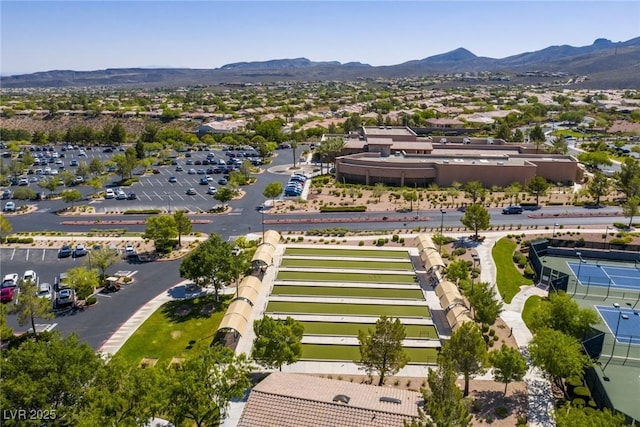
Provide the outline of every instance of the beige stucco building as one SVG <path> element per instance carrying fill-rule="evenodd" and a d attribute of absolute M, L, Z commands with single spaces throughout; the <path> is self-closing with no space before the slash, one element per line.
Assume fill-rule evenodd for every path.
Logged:
<path fill-rule="evenodd" d="M 494 185 L 505 187 L 516 181 L 526 186 L 534 176 L 541 176 L 552 182 L 569 183 L 582 181 L 583 171 L 574 157 L 568 155 L 536 154 L 536 147 L 526 144 L 507 143 L 499 139 L 459 137 L 418 137 L 409 127 L 364 127 L 361 138 L 348 138 L 342 155 L 336 159 L 336 177 L 338 181 L 371 185 L 378 183 L 394 186 L 426 187 L 431 184 L 448 187 L 454 182 L 464 183 L 478 179 L 486 188 Z"/>

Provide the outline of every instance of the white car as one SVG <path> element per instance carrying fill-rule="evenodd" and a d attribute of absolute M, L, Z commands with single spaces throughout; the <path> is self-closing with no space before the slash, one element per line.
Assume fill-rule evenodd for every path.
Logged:
<path fill-rule="evenodd" d="M 136 251 L 133 245 L 129 244 L 128 243 L 125 247 L 125 251 L 124 252 L 126 257 L 134 256 L 136 255 Z"/>
<path fill-rule="evenodd" d="M 74 256 L 77 257 L 84 256 L 88 253 L 85 245 L 83 244 L 77 244 L 75 247 L 74 252 Z"/>
<path fill-rule="evenodd" d="M 3 278 L 1 285 L 1 288 L 13 287 L 17 287 L 19 278 L 17 273 L 9 273 L 11 274 L 6 274 Z"/>
<path fill-rule="evenodd" d="M 116 197 L 116 196 L 115 192 L 111 189 L 107 189 L 105 192 L 105 199 L 112 199 Z"/>
<path fill-rule="evenodd" d="M 16 208 L 16 206 L 14 202 L 10 201 L 5 203 L 4 210 L 6 212 L 15 212 Z"/>
<path fill-rule="evenodd" d="M 212 186 L 208 188 L 207 193 L 207 194 L 211 195 L 215 195 L 217 192 L 217 188 Z"/>
<path fill-rule="evenodd" d="M 38 297 L 47 299 L 51 300 L 52 298 L 53 293 L 51 284 L 47 283 L 42 283 L 38 285 L 37 291 L 37 295 Z"/>
<path fill-rule="evenodd" d="M 38 277 L 35 271 L 33 270 L 26 270 L 23 276 L 23 281 L 30 281 L 35 285 L 39 284 L 38 283 Z"/>

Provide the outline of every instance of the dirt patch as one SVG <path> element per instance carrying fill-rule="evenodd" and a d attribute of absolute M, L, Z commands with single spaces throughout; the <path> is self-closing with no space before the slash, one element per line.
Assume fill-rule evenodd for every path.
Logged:
<path fill-rule="evenodd" d="M 182 331 L 174 330 L 176 331 L 172 331 L 171 334 L 170 333 L 172 339 L 177 339 L 182 335 Z"/>
<path fill-rule="evenodd" d="M 174 313 L 175 315 L 180 317 L 184 317 L 190 314 L 191 312 L 191 307 L 187 305 L 182 305 L 177 308 Z"/>

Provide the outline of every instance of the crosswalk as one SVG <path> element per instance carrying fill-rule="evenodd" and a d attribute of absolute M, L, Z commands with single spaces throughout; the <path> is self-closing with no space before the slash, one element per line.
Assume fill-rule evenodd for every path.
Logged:
<path fill-rule="evenodd" d="M 59 324 L 55 323 L 51 323 L 53 324 L 35 324 L 36 332 L 37 333 L 47 332 L 52 330 Z M 31 328 L 28 329 L 31 330 Z"/>

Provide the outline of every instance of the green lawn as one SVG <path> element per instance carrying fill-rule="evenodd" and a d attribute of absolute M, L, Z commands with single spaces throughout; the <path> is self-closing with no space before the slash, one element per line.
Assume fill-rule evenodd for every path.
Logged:
<path fill-rule="evenodd" d="M 411 262 L 387 262 L 379 260 L 364 261 L 348 260 L 341 260 L 339 261 L 327 259 L 298 259 L 284 258 L 281 263 L 281 267 L 296 267 L 319 268 L 361 269 L 372 270 L 386 270 L 409 271 L 413 272 L 413 266 Z"/>
<path fill-rule="evenodd" d="M 349 282 L 372 283 L 401 283 L 410 284 L 417 283 L 417 279 L 415 275 L 401 274 L 376 274 L 354 273 L 326 272 L 294 271 L 279 271 L 276 280 L 282 280 L 303 281 L 312 282 L 316 281 L 333 282 Z"/>
<path fill-rule="evenodd" d="M 134 365 L 138 365 L 142 358 L 157 358 L 159 366 L 167 366 L 173 357 L 182 357 L 187 356 L 192 348 L 204 345 L 209 346 L 225 312 L 231 297 L 221 297 L 219 303 L 214 302 L 216 297 L 212 295 L 188 300 L 172 301 L 163 305 L 150 316 L 127 341 L 117 353 Z M 215 312 L 210 315 L 202 314 L 203 309 L 207 306 L 215 306 Z M 184 307 L 189 307 L 191 312 L 181 317 L 178 312 Z"/>
<path fill-rule="evenodd" d="M 340 249 L 318 248 L 294 248 L 288 247 L 285 252 L 285 256 L 290 255 L 312 256 L 355 257 L 361 257 L 365 258 L 369 257 L 374 258 L 401 259 L 410 259 L 408 251 L 396 251 L 372 249 Z"/>
<path fill-rule="evenodd" d="M 520 291 L 520 287 L 524 285 L 532 285 L 533 281 L 524 277 L 516 267 L 513 261 L 513 255 L 516 248 L 516 243 L 507 238 L 503 238 L 497 241 L 492 251 L 493 258 L 496 265 L 497 275 L 496 281 L 500 293 L 505 303 L 510 303 L 513 297 Z"/>
<path fill-rule="evenodd" d="M 523 320 L 527 327 L 531 330 L 531 326 L 533 319 L 534 311 L 536 311 L 538 307 L 542 304 L 543 298 L 539 296 L 533 295 L 528 298 L 525 303 L 521 315 Z"/>
<path fill-rule="evenodd" d="M 301 359 L 341 360 L 350 361 L 355 361 L 360 359 L 360 355 L 359 346 L 339 345 L 309 344 L 302 344 L 302 355 Z M 426 348 L 404 347 L 405 352 L 410 358 L 410 363 L 425 363 L 436 364 L 438 351 L 434 348 Z"/>
<path fill-rule="evenodd" d="M 304 327 L 304 333 L 311 335 L 330 335 L 353 336 L 357 336 L 360 330 L 375 329 L 375 324 L 355 323 L 344 323 L 304 321 L 300 322 Z M 428 338 L 437 339 L 438 335 L 435 326 L 429 325 L 405 325 L 406 335 L 407 338 Z"/>
<path fill-rule="evenodd" d="M 390 305 L 364 304 L 326 303 L 306 302 L 292 302 L 272 301 L 267 305 L 266 312 L 270 313 L 323 314 L 362 315 L 380 316 L 384 315 L 396 317 L 421 317 L 430 318 L 430 313 L 428 307 L 424 306 Z"/>
<path fill-rule="evenodd" d="M 297 295 L 320 296 L 358 297 L 369 298 L 415 299 L 420 300 L 424 300 L 423 292 L 419 289 L 404 289 L 372 288 L 337 287 L 311 286 L 277 285 L 272 290 L 272 295 Z"/>

